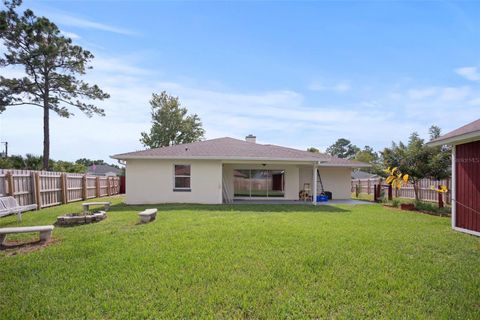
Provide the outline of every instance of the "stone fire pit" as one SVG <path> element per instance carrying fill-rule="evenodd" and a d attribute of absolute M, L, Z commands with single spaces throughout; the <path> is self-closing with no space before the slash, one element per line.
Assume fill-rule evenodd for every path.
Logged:
<path fill-rule="evenodd" d="M 74 226 L 92 223 L 97 222 L 104 220 L 107 216 L 105 211 L 99 211 L 97 212 L 81 214 L 72 213 L 57 217 L 56 225 L 62 227 Z"/>

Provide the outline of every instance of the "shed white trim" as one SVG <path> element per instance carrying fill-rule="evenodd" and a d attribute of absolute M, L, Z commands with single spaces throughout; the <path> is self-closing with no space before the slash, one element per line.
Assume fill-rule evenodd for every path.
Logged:
<path fill-rule="evenodd" d="M 480 138 L 480 131 L 474 131 L 476 132 L 471 132 L 464 134 L 444 139 L 432 141 L 427 143 L 430 146 L 435 147 L 433 146 L 450 145 L 455 145 L 462 144 L 479 140 Z"/>
<path fill-rule="evenodd" d="M 480 236 L 480 232 L 475 231 L 471 230 L 458 227 L 453 227 L 454 230 L 469 234 L 477 236 Z"/>

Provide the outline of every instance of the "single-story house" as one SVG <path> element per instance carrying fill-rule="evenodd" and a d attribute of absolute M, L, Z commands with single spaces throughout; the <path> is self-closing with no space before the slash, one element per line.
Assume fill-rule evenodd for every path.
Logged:
<path fill-rule="evenodd" d="M 432 146 L 452 145 L 452 228 L 456 230 L 479 236 L 480 236 L 480 118 L 464 126 L 439 137 L 428 144 Z"/>
<path fill-rule="evenodd" d="M 122 174 L 122 170 L 116 167 L 110 165 L 98 164 L 97 165 L 93 164 L 94 165 L 89 166 L 87 170 L 87 174 L 97 176 L 118 176 Z"/>
<path fill-rule="evenodd" d="M 380 178 L 379 175 L 375 174 L 374 174 L 360 170 L 353 170 L 351 174 L 351 178 L 352 180 L 371 179 L 376 179 Z"/>
<path fill-rule="evenodd" d="M 324 191 L 331 191 L 334 199 L 351 199 L 350 185 L 352 168 L 368 167 L 368 164 L 334 157 L 324 154 L 305 151 L 274 145 L 256 143 L 256 138 L 250 134 L 245 141 L 227 137 L 191 143 L 114 155 L 112 158 L 124 161 L 126 165 L 126 204 L 178 203 L 197 203 L 210 204 L 231 203 L 234 199 L 289 200 L 299 200 L 300 194 L 305 198 L 315 203 L 317 198 L 311 195 L 317 195 L 323 183 Z"/>

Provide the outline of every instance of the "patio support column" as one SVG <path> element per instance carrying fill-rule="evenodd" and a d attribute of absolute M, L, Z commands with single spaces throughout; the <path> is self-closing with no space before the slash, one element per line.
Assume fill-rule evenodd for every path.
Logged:
<path fill-rule="evenodd" d="M 317 202 L 316 196 L 317 194 L 317 167 L 315 163 L 313 166 L 313 180 L 312 197 L 312 202 L 315 206 Z"/>

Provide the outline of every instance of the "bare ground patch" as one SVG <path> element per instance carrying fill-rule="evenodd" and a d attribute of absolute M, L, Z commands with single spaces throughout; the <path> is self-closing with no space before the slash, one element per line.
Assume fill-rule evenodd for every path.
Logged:
<path fill-rule="evenodd" d="M 39 250 L 43 250 L 43 249 L 60 241 L 61 240 L 52 238 L 47 241 L 33 240 L 35 241 L 21 240 L 7 240 L 5 244 L 0 245 L 0 252 L 2 252 L 4 256 L 14 256 L 14 255 L 27 253 Z"/>

